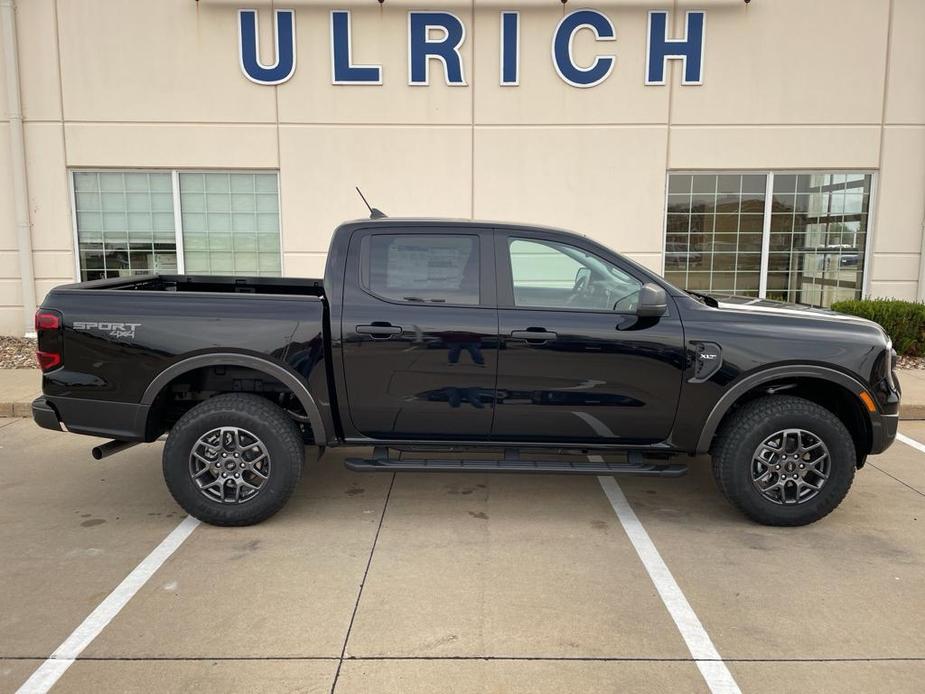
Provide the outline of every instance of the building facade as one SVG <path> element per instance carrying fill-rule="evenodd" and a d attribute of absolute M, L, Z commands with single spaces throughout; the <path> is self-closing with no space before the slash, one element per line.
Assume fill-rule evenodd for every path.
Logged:
<path fill-rule="evenodd" d="M 0 335 L 27 333 L 35 303 L 53 286 L 75 280 L 149 272 L 321 276 L 330 234 L 340 221 L 367 213 L 354 188 L 390 215 L 497 219 L 562 226 L 589 235 L 691 289 L 771 297 L 815 305 L 858 296 L 924 297 L 925 189 L 925 3 L 920 0 L 662 0 L 565 3 L 558 0 L 394 2 L 230 2 L 226 0 L 0 0 L 0 99 Z"/>

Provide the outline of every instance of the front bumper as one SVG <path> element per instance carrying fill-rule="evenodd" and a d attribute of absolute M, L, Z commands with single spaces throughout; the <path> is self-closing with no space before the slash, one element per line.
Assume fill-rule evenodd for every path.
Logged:
<path fill-rule="evenodd" d="M 32 416 L 34 421 L 41 427 L 53 430 L 62 431 L 63 429 L 57 412 L 48 402 L 44 396 L 40 396 L 33 401 L 32 406 Z"/>
<path fill-rule="evenodd" d="M 882 414 L 871 417 L 872 433 L 870 454 L 878 454 L 884 452 L 894 442 L 898 429 L 899 413 L 895 414 Z"/>

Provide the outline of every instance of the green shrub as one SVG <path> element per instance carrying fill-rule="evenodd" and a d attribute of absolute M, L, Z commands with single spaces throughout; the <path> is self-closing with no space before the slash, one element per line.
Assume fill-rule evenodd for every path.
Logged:
<path fill-rule="evenodd" d="M 925 304 L 921 303 L 891 299 L 867 299 L 835 302 L 831 308 L 839 312 L 865 318 L 880 324 L 891 338 L 896 352 L 901 355 L 912 356 L 925 356 Z"/>

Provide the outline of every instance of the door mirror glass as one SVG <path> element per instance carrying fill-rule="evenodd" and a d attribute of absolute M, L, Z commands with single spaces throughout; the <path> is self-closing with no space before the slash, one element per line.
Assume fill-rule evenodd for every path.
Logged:
<path fill-rule="evenodd" d="M 667 310 L 667 295 L 664 288 L 654 283 L 650 282 L 643 285 L 639 291 L 639 295 L 636 312 L 636 315 L 640 317 L 659 317 L 664 315 Z"/>

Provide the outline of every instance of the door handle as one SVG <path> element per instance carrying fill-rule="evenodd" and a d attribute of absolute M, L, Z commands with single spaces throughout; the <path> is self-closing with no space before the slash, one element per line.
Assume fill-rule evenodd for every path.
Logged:
<path fill-rule="evenodd" d="M 546 330 L 542 328 L 530 328 L 525 330 L 515 330 L 510 333 L 510 337 L 516 339 L 522 339 L 526 341 L 530 344 L 540 344 L 557 339 L 557 333 Z"/>
<path fill-rule="evenodd" d="M 369 336 L 373 339 L 388 339 L 395 335 L 401 334 L 403 330 L 401 326 L 393 326 L 388 323 L 375 323 L 370 325 L 359 325 L 355 326 L 356 333 Z"/>

